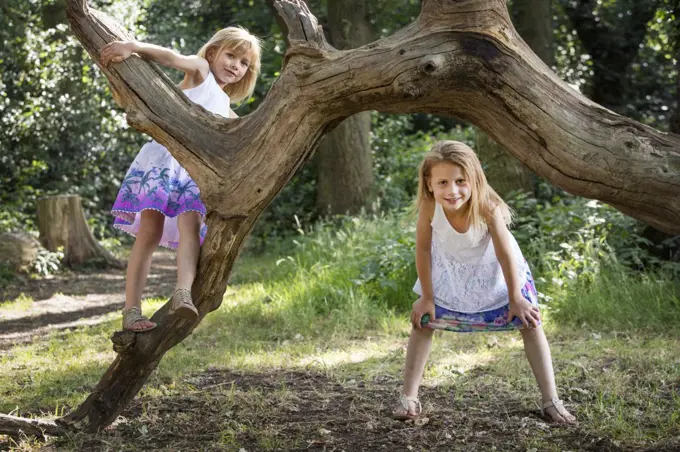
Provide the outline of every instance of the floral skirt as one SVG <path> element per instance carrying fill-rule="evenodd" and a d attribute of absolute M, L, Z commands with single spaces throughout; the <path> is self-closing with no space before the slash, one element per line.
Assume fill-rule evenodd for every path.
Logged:
<path fill-rule="evenodd" d="M 114 216 L 114 227 L 130 234 L 136 236 L 140 227 L 141 211 L 146 210 L 155 210 L 166 216 L 160 245 L 175 250 L 179 243 L 179 231 L 177 221 L 178 216 L 186 212 L 194 211 L 201 214 L 200 242 L 202 243 L 207 233 L 207 227 L 204 222 L 206 208 L 200 198 L 199 188 L 186 171 L 172 156 L 167 149 L 155 141 L 151 141 L 144 146 L 127 172 L 111 211 Z"/>
<path fill-rule="evenodd" d="M 428 317 L 422 321 L 423 326 L 432 329 L 459 332 L 482 332 L 505 331 L 523 328 L 522 322 L 516 317 L 508 323 L 509 304 L 496 309 L 475 313 L 464 313 L 450 310 L 435 304 L 435 313 L 436 319 L 430 322 Z M 527 276 L 527 282 L 521 290 L 523 296 L 533 305 L 538 306 L 538 298 L 533 279 L 530 273 Z"/>

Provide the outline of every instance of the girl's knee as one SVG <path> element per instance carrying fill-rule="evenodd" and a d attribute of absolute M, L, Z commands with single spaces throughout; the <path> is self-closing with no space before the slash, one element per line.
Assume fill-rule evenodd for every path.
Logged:
<path fill-rule="evenodd" d="M 138 242 L 142 245 L 146 247 L 155 248 L 159 244 L 162 237 L 163 231 L 162 226 L 158 227 L 154 226 L 156 225 L 145 228 L 140 227 L 140 228 L 136 236 L 136 242 Z"/>
<path fill-rule="evenodd" d="M 534 328 L 521 328 L 520 331 L 524 340 L 534 340 L 544 334 L 543 331 L 542 327 L 540 325 Z"/>
<path fill-rule="evenodd" d="M 200 230 L 201 220 L 201 216 L 199 212 L 192 211 L 188 212 L 185 212 L 179 215 L 178 220 L 178 226 L 180 234 L 184 232 L 196 233 Z"/>
<path fill-rule="evenodd" d="M 432 337 L 434 330 L 430 328 L 423 328 L 419 329 L 414 327 L 411 334 L 415 334 L 418 337 Z"/>
<path fill-rule="evenodd" d="M 136 235 L 136 240 L 142 244 L 155 247 L 160 241 L 162 237 L 165 218 L 161 213 L 153 210 L 144 210 L 141 214 L 140 225 L 139 230 Z"/>

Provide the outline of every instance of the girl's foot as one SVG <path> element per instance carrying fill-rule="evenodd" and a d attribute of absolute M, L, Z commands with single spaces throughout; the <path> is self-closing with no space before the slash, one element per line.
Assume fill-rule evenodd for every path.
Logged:
<path fill-rule="evenodd" d="M 140 308 L 134 307 L 128 309 L 124 309 L 123 312 L 122 329 L 135 332 L 143 332 L 153 330 L 157 325 L 156 323 L 152 322 L 146 317 L 142 315 Z"/>
<path fill-rule="evenodd" d="M 400 406 L 394 410 L 392 414 L 394 419 L 401 420 L 409 420 L 416 419 L 420 415 L 422 411 L 422 407 L 420 402 L 417 397 L 410 397 L 402 394 L 399 398 Z"/>
<path fill-rule="evenodd" d="M 541 410 L 541 415 L 548 418 L 553 422 L 560 424 L 572 425 L 576 423 L 576 418 L 564 408 L 563 402 L 555 396 L 548 401 L 543 403 Z"/>
<path fill-rule="evenodd" d="M 173 293 L 171 307 L 169 313 L 172 315 L 176 315 L 187 320 L 193 320 L 198 316 L 198 312 L 192 301 L 191 294 L 191 290 L 187 288 L 179 288 Z"/>

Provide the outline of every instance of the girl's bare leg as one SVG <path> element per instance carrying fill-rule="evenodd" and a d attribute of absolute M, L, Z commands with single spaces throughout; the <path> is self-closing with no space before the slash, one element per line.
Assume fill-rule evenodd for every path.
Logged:
<path fill-rule="evenodd" d="M 141 301 L 142 295 L 150 269 L 153 253 L 159 244 L 162 234 L 165 218 L 161 213 L 154 210 L 143 210 L 141 213 L 140 228 L 131 251 L 127 266 L 126 277 L 126 293 L 125 310 L 129 309 L 133 307 L 141 308 Z M 134 330 L 149 328 L 155 324 L 147 320 L 143 320 L 135 323 L 130 328 Z"/>
<path fill-rule="evenodd" d="M 557 397 L 557 393 L 550 349 L 548 342 L 542 327 L 530 329 L 526 328 L 520 329 L 524 343 L 525 353 L 535 377 L 542 395 L 543 402 L 547 402 Z M 560 414 L 555 407 L 545 408 L 545 413 L 552 418 L 555 422 L 571 424 L 575 422 L 575 417 L 564 410 L 565 415 Z"/>
<path fill-rule="evenodd" d="M 197 267 L 200 251 L 200 237 L 201 217 L 198 212 L 185 212 L 178 217 L 178 225 L 180 236 L 179 244 L 177 252 L 177 280 L 176 289 L 184 288 L 190 289 L 195 279 L 197 271 Z"/>
<path fill-rule="evenodd" d="M 419 388 L 427 361 L 431 350 L 432 338 L 434 331 L 428 328 L 418 329 L 413 328 L 411 332 L 407 349 L 404 377 L 404 383 L 402 392 L 405 396 L 412 397 L 417 397 Z M 408 415 L 417 415 L 416 407 L 413 402 L 409 402 Z M 394 415 L 404 414 L 404 408 L 400 406 L 395 412 Z"/>

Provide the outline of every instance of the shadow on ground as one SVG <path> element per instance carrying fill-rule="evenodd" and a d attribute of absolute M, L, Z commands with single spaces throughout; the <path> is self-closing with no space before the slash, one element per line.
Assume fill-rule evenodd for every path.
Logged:
<path fill-rule="evenodd" d="M 262 373 L 246 373 L 223 370 L 211 370 L 188 379 L 192 392 L 172 392 L 159 397 L 141 396 L 110 428 L 98 435 L 76 435 L 48 445 L 45 450 L 86 450 L 90 451 L 131 450 L 326 451 L 400 451 L 404 450 L 453 451 L 497 450 L 502 451 L 550 450 L 611 451 L 675 451 L 680 447 L 680 441 L 659 443 L 646 448 L 616 443 L 607 437 L 580 427 L 562 427 L 546 424 L 534 410 L 526 408 L 522 401 L 499 394 L 494 406 L 463 390 L 454 391 L 423 387 L 421 396 L 426 402 L 426 411 L 419 421 L 398 422 L 389 418 L 398 388 L 397 381 L 341 384 L 321 374 L 285 371 Z M 10 445 L 0 442 L 0 447 Z"/>

